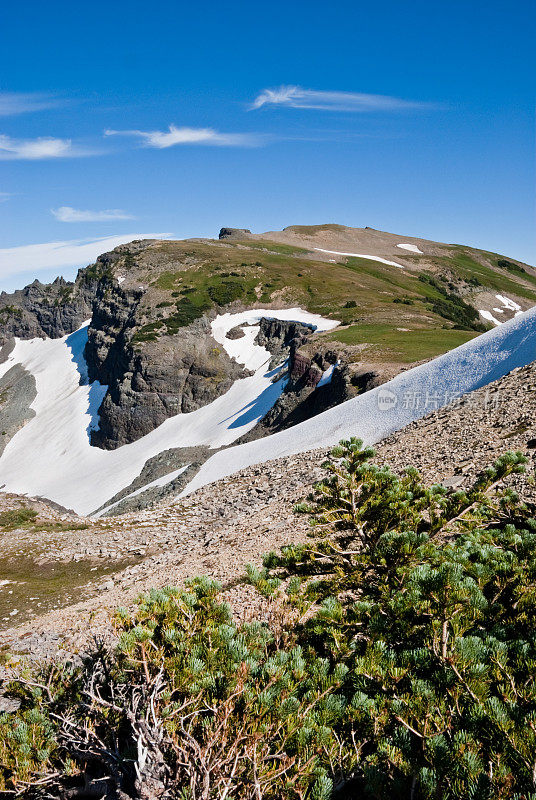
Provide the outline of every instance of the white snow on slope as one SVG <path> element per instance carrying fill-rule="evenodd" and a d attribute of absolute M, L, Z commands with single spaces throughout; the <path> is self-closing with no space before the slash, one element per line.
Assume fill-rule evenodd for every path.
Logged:
<path fill-rule="evenodd" d="M 504 310 L 511 311 L 515 311 L 514 316 L 520 316 L 523 312 L 521 306 L 509 298 L 500 294 L 494 296 L 502 303 L 503 307 L 501 308 L 493 308 L 493 311 L 497 313 L 504 314 Z M 485 319 L 498 326 L 503 324 L 503 322 L 495 317 L 488 310 L 479 310 L 479 314 Z"/>
<path fill-rule="evenodd" d="M 504 308 L 515 311 L 515 312 L 522 313 L 521 306 L 514 301 L 497 293 L 496 298 L 503 304 Z"/>
<path fill-rule="evenodd" d="M 200 487 L 249 466 L 296 453 L 336 444 L 339 440 L 353 435 L 361 437 L 366 444 L 373 444 L 436 408 L 445 405 L 457 396 L 473 391 L 501 377 L 514 369 L 536 360 L 536 307 L 498 327 L 431 361 L 400 374 L 386 384 L 328 410 L 313 418 L 269 437 L 230 448 L 213 456 L 204 464 L 182 494 L 188 494 Z"/>
<path fill-rule="evenodd" d="M 382 263 L 390 266 L 394 266 L 399 268 L 404 269 L 404 266 L 395 262 L 387 260 L 381 257 L 357 253 L 344 252 L 327 250 L 320 248 L 314 248 L 315 251 L 317 251 L 330 254 L 334 254 L 344 256 L 357 257 Z"/>
<path fill-rule="evenodd" d="M 337 364 L 333 364 L 328 367 L 323 373 L 317 385 L 317 388 L 328 385 L 331 381 L 335 367 L 340 363 L 338 361 Z"/>
<path fill-rule="evenodd" d="M 325 319 L 320 316 L 297 308 L 274 311 L 263 309 L 257 309 L 234 314 L 226 313 L 217 317 L 211 324 L 213 338 L 224 347 L 228 355 L 240 363 L 248 366 L 249 369 L 258 369 L 271 358 L 269 351 L 253 342 L 259 331 L 259 327 L 254 324 L 264 317 L 288 321 L 299 321 L 315 330 L 322 331 L 331 330 L 341 323 L 337 321 Z M 227 332 L 238 326 L 244 326 L 242 329 L 245 335 L 238 339 L 230 339 L 226 337 Z"/>
<path fill-rule="evenodd" d="M 396 245 L 398 248 L 406 250 L 415 253 L 419 254 L 423 254 L 423 250 L 422 252 L 416 245 L 408 243 L 400 243 Z"/>
<path fill-rule="evenodd" d="M 489 312 L 485 310 L 480 310 L 479 313 L 483 318 L 492 323 L 498 326 L 503 324 L 503 322 L 499 320 L 495 317 Z M 499 313 L 503 313 L 503 311 L 499 311 Z M 493 310 L 498 311 L 498 308 Z"/>
<path fill-rule="evenodd" d="M 99 508 L 138 477 L 146 460 L 169 448 L 205 445 L 214 448 L 229 444 L 252 428 L 277 400 L 284 386 L 284 378 L 277 379 L 279 369 L 267 370 L 270 354 L 264 348 L 253 344 L 255 328 L 244 328 L 245 336 L 238 340 L 225 339 L 225 333 L 238 324 L 259 321 L 261 317 L 291 319 L 304 322 L 320 330 L 328 330 L 339 324 L 298 309 L 282 310 L 259 309 L 239 315 L 223 315 L 214 320 L 213 328 L 216 339 L 249 369 L 256 370 L 252 376 L 235 381 L 230 389 L 211 403 L 193 412 L 172 417 L 141 439 L 109 452 L 89 445 L 88 430 L 97 423 L 97 412 L 107 388 L 98 384 L 80 385 L 80 380 L 87 379 L 87 369 L 82 355 L 87 337 L 87 326 L 62 339 L 15 340 L 15 346 L 8 358 L 0 367 L 0 378 L 17 362 L 35 376 L 37 395 L 31 406 L 36 413 L 9 442 L 0 460 L 0 487 L 7 491 L 46 497 L 82 514 L 88 514 Z"/>

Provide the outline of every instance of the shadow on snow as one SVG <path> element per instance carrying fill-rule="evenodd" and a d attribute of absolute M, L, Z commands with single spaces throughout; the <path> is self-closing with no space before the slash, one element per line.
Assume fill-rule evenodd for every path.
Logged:
<path fill-rule="evenodd" d="M 108 388 L 97 381 L 89 384 L 87 363 L 84 356 L 84 351 L 88 338 L 88 325 L 70 334 L 66 339 L 66 346 L 71 352 L 72 360 L 75 364 L 80 377 L 78 382 L 82 386 L 89 386 L 88 397 L 88 407 L 86 413 L 90 418 L 86 430 L 89 435 L 92 430 L 98 429 L 99 423 L 99 416 L 98 412 Z"/>

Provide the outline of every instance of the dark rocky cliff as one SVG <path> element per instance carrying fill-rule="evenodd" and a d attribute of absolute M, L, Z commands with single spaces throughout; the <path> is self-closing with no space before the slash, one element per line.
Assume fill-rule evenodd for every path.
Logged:
<path fill-rule="evenodd" d="M 86 319 L 91 317 L 93 300 L 98 283 L 98 276 L 81 269 L 75 282 L 66 281 L 62 278 L 57 278 L 52 284 L 42 284 L 37 280 L 23 289 L 9 294 L 5 292 L 0 293 L 0 346 L 15 336 L 23 338 L 45 337 L 58 338 L 69 334 L 78 329 Z"/>
<path fill-rule="evenodd" d="M 93 306 L 93 313 L 85 352 L 90 380 L 98 380 L 109 388 L 99 412 L 100 428 L 92 433 L 92 444 L 109 449 L 134 441 L 148 433 L 172 415 L 193 411 L 209 403 L 230 388 L 234 380 L 248 374 L 212 340 L 209 319 L 204 315 L 181 329 L 177 334 L 159 337 L 157 341 L 147 341 L 141 346 L 137 345 L 135 335 L 144 321 L 144 307 L 139 303 L 144 295 L 143 290 L 124 289 L 111 279 L 100 283 Z"/>

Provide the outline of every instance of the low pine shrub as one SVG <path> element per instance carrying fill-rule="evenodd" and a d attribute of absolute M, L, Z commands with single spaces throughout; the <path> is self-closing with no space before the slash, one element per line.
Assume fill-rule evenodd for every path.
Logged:
<path fill-rule="evenodd" d="M 467 491 L 450 492 L 438 485 L 426 486 L 414 468 L 399 476 L 372 463 L 373 451 L 352 438 L 334 449 L 325 466 L 326 476 L 297 511 L 311 516 L 311 540 L 265 556 L 262 568 L 248 567 L 247 580 L 273 612 L 257 622 L 238 624 L 220 596 L 221 586 L 203 577 L 193 580 L 183 589 L 155 590 L 141 597 L 135 609 L 117 612 L 118 644 L 113 651 L 99 645 L 79 667 L 50 665 L 19 676 L 9 688 L 21 701 L 20 711 L 0 717 L 0 787 L 6 792 L 20 792 L 40 783 L 52 797 L 100 793 L 104 797 L 200 800 L 318 800 L 360 798 L 364 800 L 458 800 L 464 798 L 535 800 L 536 794 L 536 525 L 531 508 L 506 486 L 505 478 L 524 469 L 525 457 L 510 451 L 483 472 Z"/>

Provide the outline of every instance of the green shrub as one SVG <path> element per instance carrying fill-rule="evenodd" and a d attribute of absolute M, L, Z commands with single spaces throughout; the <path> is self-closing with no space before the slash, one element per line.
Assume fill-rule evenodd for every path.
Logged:
<path fill-rule="evenodd" d="M 136 330 L 131 339 L 131 344 L 136 344 L 144 342 L 154 341 L 158 341 L 158 333 L 164 325 L 163 321 L 157 320 L 143 325 L 137 332 Z"/>
<path fill-rule="evenodd" d="M 34 782 L 45 772 L 52 772 L 54 768 L 52 763 L 53 755 L 57 748 L 56 729 L 47 712 L 43 713 L 36 702 L 35 706 L 17 713 L 15 720 L 12 714 L 0 714 L 0 791 L 12 790 Z"/>
<path fill-rule="evenodd" d="M 499 259 L 497 262 L 498 266 L 511 272 L 518 273 L 526 273 L 526 269 L 521 266 L 505 259 Z"/>
<path fill-rule="evenodd" d="M 26 507 L 22 507 L 15 509 L 7 510 L 0 513 L 0 527 L 5 531 L 9 531 L 25 527 L 32 524 L 38 515 L 36 510 Z"/>
<path fill-rule="evenodd" d="M 83 282 L 87 284 L 100 280 L 105 277 L 110 278 L 114 277 L 111 265 L 98 261 L 81 271 L 81 277 Z"/>
<path fill-rule="evenodd" d="M 124 259 L 124 266 L 127 270 L 133 268 L 137 265 L 136 264 L 133 254 L 129 251 L 128 250 L 125 254 Z"/>
<path fill-rule="evenodd" d="M 12 317 L 21 318 L 23 313 L 21 308 L 11 305 L 7 305 L 0 308 L 0 316 L 4 318 L 0 320 L 0 322 L 6 323 L 6 318 L 12 316 Z"/>
<path fill-rule="evenodd" d="M 418 277 L 421 282 L 427 283 L 439 292 L 443 297 L 431 300 L 431 310 L 438 315 L 454 323 L 456 328 L 464 330 L 468 330 L 483 331 L 487 330 L 486 326 L 481 322 L 478 311 L 472 306 L 464 301 L 459 295 L 449 291 L 444 287 L 432 276 L 426 273 L 423 273 Z M 451 283 L 450 288 L 454 288 Z"/>
<path fill-rule="evenodd" d="M 374 452 L 353 438 L 335 448 L 325 465 L 326 477 L 296 510 L 312 516 L 311 540 L 267 555 L 262 568 L 248 567 L 247 580 L 257 590 L 263 621 L 238 623 L 220 598 L 220 585 L 205 578 L 192 580 L 184 590 L 169 588 L 142 595 L 133 611 L 120 610 L 117 615 L 119 642 L 114 652 L 98 646 L 79 667 L 49 665 L 13 683 L 10 690 L 22 700 L 21 710 L 0 721 L 7 744 L 0 745 L 0 788 L 14 792 L 46 776 L 49 791 L 70 781 L 110 796 L 145 797 L 149 786 L 153 797 L 253 800 L 327 800 L 332 797 L 378 800 L 534 799 L 536 736 L 536 524 L 529 508 L 503 482 L 510 474 L 522 471 L 526 460 L 520 453 L 505 453 L 465 491 L 450 492 L 438 485 L 426 486 L 414 468 L 399 476 L 370 462 Z"/>
<path fill-rule="evenodd" d="M 243 296 L 244 292 L 244 286 L 242 282 L 234 280 L 228 280 L 219 284 L 208 287 L 207 292 L 210 298 L 216 303 L 221 306 L 227 305 Z"/>
<path fill-rule="evenodd" d="M 180 328 L 187 326 L 200 317 L 209 307 L 208 303 L 199 301 L 195 304 L 187 297 L 183 297 L 175 303 L 176 312 L 163 321 L 166 327 L 166 332 L 170 335 L 177 333 Z"/>

